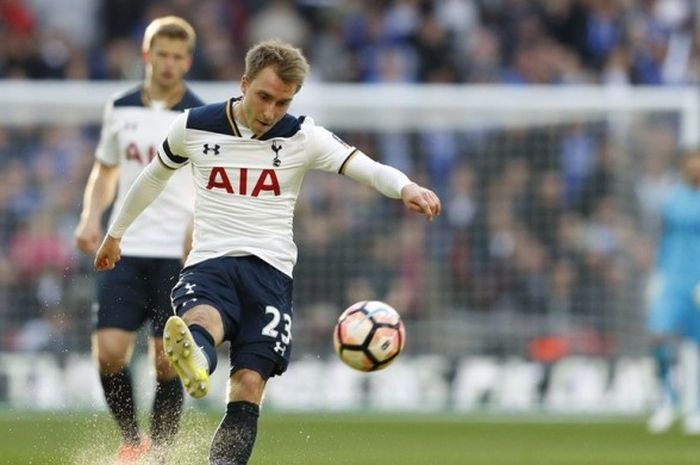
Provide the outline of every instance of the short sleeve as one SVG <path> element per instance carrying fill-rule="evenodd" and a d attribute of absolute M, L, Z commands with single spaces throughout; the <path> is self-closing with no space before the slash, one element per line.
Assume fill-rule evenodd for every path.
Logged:
<path fill-rule="evenodd" d="M 114 103 L 111 99 L 105 106 L 103 113 L 101 131 L 99 141 L 95 153 L 95 158 L 105 165 L 112 166 L 117 166 L 120 162 L 118 140 L 118 133 L 119 129 L 114 118 Z"/>
<path fill-rule="evenodd" d="M 309 139 L 307 146 L 307 150 L 310 157 L 310 167 L 313 169 L 339 173 L 343 165 L 356 149 L 346 143 L 341 139 L 330 131 L 320 126 L 316 126 L 312 124 L 308 131 Z"/>
<path fill-rule="evenodd" d="M 189 160 L 185 148 L 186 126 L 189 109 L 181 114 L 174 120 L 169 129 L 168 134 L 158 150 L 158 155 L 162 162 L 169 168 L 176 169 L 186 164 Z"/>

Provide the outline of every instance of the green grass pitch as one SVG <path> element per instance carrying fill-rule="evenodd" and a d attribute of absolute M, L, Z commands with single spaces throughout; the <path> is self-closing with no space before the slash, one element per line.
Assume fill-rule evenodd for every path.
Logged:
<path fill-rule="evenodd" d="M 697 464 L 700 456 L 700 437 L 686 437 L 677 429 L 663 435 L 653 436 L 646 433 L 641 419 L 596 421 L 585 421 L 554 417 L 511 417 L 440 415 L 435 416 L 362 414 L 287 414 L 264 412 L 260 422 L 258 440 L 250 465 L 570 465 L 664 465 Z M 0 410 L 0 465 L 109 465 L 119 441 L 118 431 L 105 413 L 31 413 Z M 209 441 L 221 414 L 189 410 L 185 415 L 182 430 L 170 464 L 205 465 Z"/>

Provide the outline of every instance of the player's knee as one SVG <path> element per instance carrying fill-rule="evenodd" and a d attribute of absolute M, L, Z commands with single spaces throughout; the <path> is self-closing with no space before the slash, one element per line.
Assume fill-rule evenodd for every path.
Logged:
<path fill-rule="evenodd" d="M 125 368 L 128 364 L 128 357 L 126 352 L 109 346 L 104 347 L 98 347 L 96 350 L 96 358 L 100 373 L 105 374 L 113 374 L 118 372 Z"/>
<path fill-rule="evenodd" d="M 99 330 L 93 335 L 92 344 L 93 353 L 102 374 L 113 374 L 118 372 L 128 365 L 132 355 L 133 347 L 134 335 L 126 331 L 113 329 Z"/>
<path fill-rule="evenodd" d="M 193 325 L 198 325 L 204 328 L 216 339 L 216 335 L 221 332 L 223 332 L 223 323 L 219 314 L 216 309 L 207 305 L 195 307 L 185 313 L 182 317 L 188 326 Z"/>
<path fill-rule="evenodd" d="M 209 306 L 198 306 L 189 310 L 182 315 L 183 320 L 189 325 L 194 324 L 198 324 L 204 326 L 210 323 L 212 319 L 210 313 Z"/>
<path fill-rule="evenodd" d="M 266 383 L 263 377 L 256 371 L 248 369 L 241 369 L 234 372 L 230 377 L 229 388 L 228 402 L 239 401 L 248 401 L 256 404 L 260 404 Z"/>

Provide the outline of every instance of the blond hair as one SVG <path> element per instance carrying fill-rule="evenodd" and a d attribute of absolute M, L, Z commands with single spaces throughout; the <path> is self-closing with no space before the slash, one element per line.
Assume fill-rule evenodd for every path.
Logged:
<path fill-rule="evenodd" d="M 146 28 L 143 39 L 142 48 L 142 52 L 148 52 L 152 46 L 153 42 L 156 37 L 164 37 L 186 41 L 188 45 L 189 52 L 192 54 L 194 50 L 196 38 L 196 34 L 192 26 L 185 20 L 176 16 L 165 16 L 154 19 Z"/>
<path fill-rule="evenodd" d="M 309 65 L 301 50 L 289 44 L 278 39 L 273 39 L 258 43 L 247 52 L 245 59 L 245 74 L 248 80 L 253 80 L 260 71 L 268 66 L 272 66 L 277 76 L 284 82 L 288 84 L 297 84 L 297 91 L 300 89 L 309 71 Z"/>

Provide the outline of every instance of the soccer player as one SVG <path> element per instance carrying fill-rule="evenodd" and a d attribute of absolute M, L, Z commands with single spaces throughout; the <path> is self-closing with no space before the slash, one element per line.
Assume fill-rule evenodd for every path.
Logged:
<path fill-rule="evenodd" d="M 652 283 L 648 328 L 653 340 L 653 355 L 662 398 L 658 407 L 647 422 L 649 430 L 655 433 L 662 432 L 670 428 L 678 412 L 680 396 L 672 372 L 678 352 L 677 347 L 683 340 L 687 349 L 682 352 L 688 356 L 691 364 L 697 364 L 697 353 L 700 342 L 700 150 L 692 150 L 683 158 L 683 182 L 672 190 L 663 205 L 661 213 L 662 228 L 657 253 L 654 277 Z M 700 416 L 697 411 L 698 393 L 697 367 L 692 367 L 682 381 L 686 403 L 684 429 L 687 434 L 700 434 Z"/>
<path fill-rule="evenodd" d="M 402 200 L 406 208 L 432 219 L 441 212 L 440 199 L 431 191 L 412 182 L 400 171 L 376 162 L 356 148 L 349 146 L 308 117 L 293 117 L 286 112 L 308 73 L 308 64 L 299 49 L 276 40 L 259 43 L 247 52 L 241 84 L 241 97 L 191 110 L 176 119 L 155 158 L 134 184 L 95 256 L 97 270 L 111 270 L 119 260 L 121 238 L 134 219 L 155 198 L 178 168 L 192 164 L 196 188 L 193 248 L 172 294 L 173 305 L 179 316 L 170 317 L 165 328 L 165 349 L 189 394 L 198 399 L 208 393 L 209 376 L 217 366 L 216 347 L 226 340 L 230 341 L 230 374 L 227 410 L 214 436 L 209 459 L 211 464 L 246 464 L 252 452 L 263 391 L 269 378 L 283 373 L 287 369 L 292 343 L 292 272 L 297 253 L 292 232 L 294 208 L 304 174 L 310 170 L 322 170 L 343 175 L 370 186 L 389 197 Z"/>
<path fill-rule="evenodd" d="M 183 399 L 182 386 L 163 351 L 162 335 L 165 322 L 172 313 L 169 295 L 181 269 L 183 252 L 187 247 L 186 229 L 193 216 L 194 187 L 190 170 L 178 170 L 172 182 L 135 223 L 123 239 L 124 260 L 119 268 L 99 276 L 97 285 L 96 326 L 91 342 L 107 404 L 122 433 L 123 443 L 117 452 L 118 464 L 135 463 L 150 447 L 150 440 L 141 434 L 138 426 L 129 366 L 137 330 L 150 319 L 151 333 L 149 344 L 155 367 L 157 384 L 151 419 L 151 436 L 155 452 L 164 450 L 177 432 Z M 85 188 L 82 214 L 75 233 L 77 247 L 85 253 L 95 253 L 102 235 L 101 220 L 106 209 L 115 198 L 113 213 L 118 211 L 130 186 L 155 155 L 170 124 L 186 109 L 203 104 L 188 88 L 182 79 L 191 66 L 196 34 L 188 22 L 178 17 L 168 16 L 156 19 L 146 28 L 142 46 L 146 78 L 138 87 L 116 96 L 106 106 L 100 140 L 95 153 L 96 160 Z"/>

